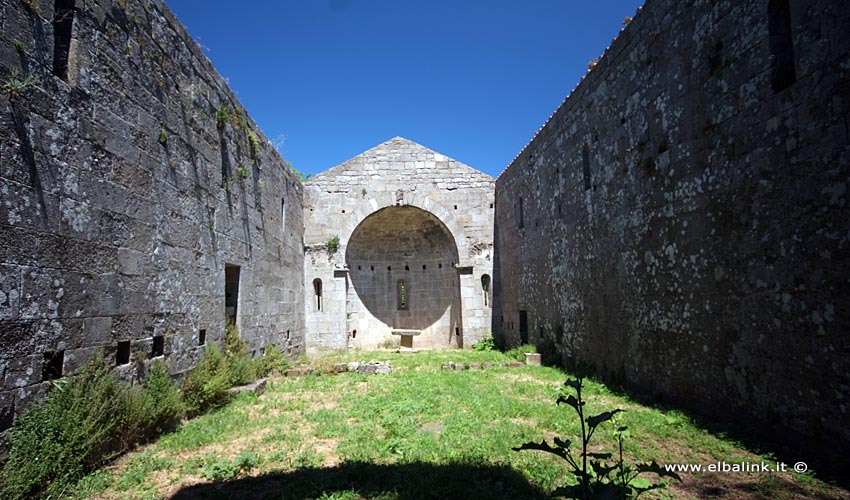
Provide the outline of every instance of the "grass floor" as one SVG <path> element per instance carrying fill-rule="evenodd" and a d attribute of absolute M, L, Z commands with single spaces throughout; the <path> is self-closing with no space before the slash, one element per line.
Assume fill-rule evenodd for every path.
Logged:
<path fill-rule="evenodd" d="M 122 457 L 117 463 L 84 479 L 72 494 L 78 498 L 127 499 L 199 499 L 203 498 L 296 499 L 540 499 L 567 480 L 565 464 L 555 457 L 534 451 L 513 452 L 511 448 L 528 441 L 575 436 L 579 427 L 570 407 L 554 405 L 555 391 L 568 375 L 547 367 L 495 368 L 471 371 L 442 371 L 443 362 L 506 362 L 499 352 L 449 351 L 399 355 L 388 352 L 355 353 L 317 359 L 312 363 L 328 367 L 343 361 L 391 360 L 394 373 L 387 375 L 344 374 L 271 379 L 263 396 L 244 395 L 224 408 L 184 423 L 178 430 L 141 449 Z M 590 415 L 615 408 L 626 409 L 619 422 L 632 430 L 625 454 L 632 461 L 656 460 L 660 463 L 773 462 L 771 457 L 758 456 L 693 424 L 685 414 L 648 408 L 608 390 L 604 385 L 589 380 L 585 391 Z M 850 498 L 847 491 L 820 482 L 810 474 L 780 473 L 682 473 L 683 482 L 646 498 Z M 597 451 L 614 451 L 610 427 L 599 433 Z"/>

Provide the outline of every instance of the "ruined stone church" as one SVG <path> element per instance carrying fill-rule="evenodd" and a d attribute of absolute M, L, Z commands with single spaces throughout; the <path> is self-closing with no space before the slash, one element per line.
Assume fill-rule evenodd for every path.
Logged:
<path fill-rule="evenodd" d="M 497 180 L 406 138 L 395 137 L 301 184 L 178 21 L 162 1 L 0 0 L 0 196 L 0 433 L 28 403 L 43 396 L 50 381 L 72 373 L 91 356 L 107 356 L 118 374 L 131 378 L 135 364 L 162 358 L 176 377 L 198 362 L 207 344 L 222 341 L 226 316 L 234 320 L 256 357 L 272 344 L 292 355 L 323 350 L 385 347 L 466 348 L 491 331 L 502 345 L 536 344 L 550 364 L 589 359 L 604 379 L 710 415 L 721 414 L 819 440 L 849 443 L 850 393 L 850 223 L 847 210 L 850 163 L 850 3 L 827 0 L 649 1 Z"/>

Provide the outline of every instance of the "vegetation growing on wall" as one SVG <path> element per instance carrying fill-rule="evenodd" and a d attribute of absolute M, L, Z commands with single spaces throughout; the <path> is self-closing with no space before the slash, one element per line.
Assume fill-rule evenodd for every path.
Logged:
<path fill-rule="evenodd" d="M 37 0 L 21 0 L 24 6 L 31 12 L 36 15 L 40 15 L 41 11 L 40 10 L 40 6 Z"/>
<path fill-rule="evenodd" d="M 303 183 L 307 181 L 311 178 L 311 174 L 306 174 L 298 170 L 292 166 L 290 162 L 284 162 L 285 166 L 291 170 L 298 180 L 299 182 Z"/>
<path fill-rule="evenodd" d="M 334 253 L 339 249 L 340 239 L 338 235 L 332 236 L 334 237 L 329 238 L 326 244 L 327 249 L 330 254 Z"/>
<path fill-rule="evenodd" d="M 249 142 L 251 159 L 256 162 L 258 158 L 260 149 L 260 144 L 258 139 L 255 133 L 249 127 L 247 130 L 247 134 Z"/>
<path fill-rule="evenodd" d="M 17 97 L 26 93 L 31 88 L 39 83 L 39 80 L 35 77 L 31 75 L 22 76 L 20 72 L 17 68 L 10 68 L 7 78 L 3 84 L 3 91 L 7 96 L 10 101 L 12 101 Z"/>
<path fill-rule="evenodd" d="M 217 110 L 216 117 L 216 127 L 219 131 L 223 131 L 226 125 L 228 116 L 230 112 L 229 107 L 226 103 L 221 103 Z"/>

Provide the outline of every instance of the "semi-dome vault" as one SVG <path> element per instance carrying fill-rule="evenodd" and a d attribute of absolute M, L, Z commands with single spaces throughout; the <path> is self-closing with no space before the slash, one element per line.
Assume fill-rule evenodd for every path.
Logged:
<path fill-rule="evenodd" d="M 305 271 L 307 348 L 315 350 L 360 347 L 366 348 L 403 343 L 415 347 L 461 347 L 476 342 L 490 328 L 491 306 L 489 285 L 492 274 L 494 178 L 411 141 L 396 137 L 320 174 L 305 184 Z M 397 335 L 400 329 L 415 332 L 414 336 Z"/>

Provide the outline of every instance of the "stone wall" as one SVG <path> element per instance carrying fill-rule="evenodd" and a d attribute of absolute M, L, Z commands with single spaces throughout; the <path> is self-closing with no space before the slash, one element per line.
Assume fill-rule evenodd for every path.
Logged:
<path fill-rule="evenodd" d="M 239 290 L 228 290 L 241 333 L 257 356 L 271 343 L 292 354 L 304 351 L 302 187 L 185 30 L 162 2 L 88 0 L 73 2 L 2 0 L 0 27 L 0 78 L 4 84 L 0 104 L 0 371 L 0 431 L 5 430 L 27 402 L 45 392 L 44 380 L 73 372 L 87 358 L 103 354 L 129 379 L 153 358 L 164 359 L 174 375 L 187 370 L 198 360 L 203 344 L 222 340 L 225 312 L 225 267 L 229 265 Z M 28 74 L 38 80 L 31 85 L 20 85 Z"/>
<path fill-rule="evenodd" d="M 850 295 L 850 220 L 848 216 L 850 73 L 850 3 L 819 0 L 794 2 L 768 1 L 650 0 L 496 182 L 497 306 L 494 316 L 499 338 L 513 346 L 525 335 L 556 362 L 579 358 L 593 361 L 600 375 L 654 395 L 777 431 L 790 429 L 823 439 L 850 440 L 846 423 L 850 418 Z"/>
<path fill-rule="evenodd" d="M 492 276 L 494 179 L 463 164 L 403 138 L 394 138 L 317 176 L 305 184 L 305 288 L 314 300 L 307 300 L 306 322 L 309 349 L 371 348 L 399 344 L 402 337 L 392 335 L 391 329 L 412 329 L 422 332 L 412 339 L 413 347 L 463 347 L 478 341 L 490 327 L 491 305 L 484 302 L 481 276 Z M 321 279 L 323 305 L 319 311 L 313 283 Z M 399 301 L 402 280 L 409 303 L 403 308 Z M 328 250 L 327 242 L 338 237 L 339 248 Z"/>

